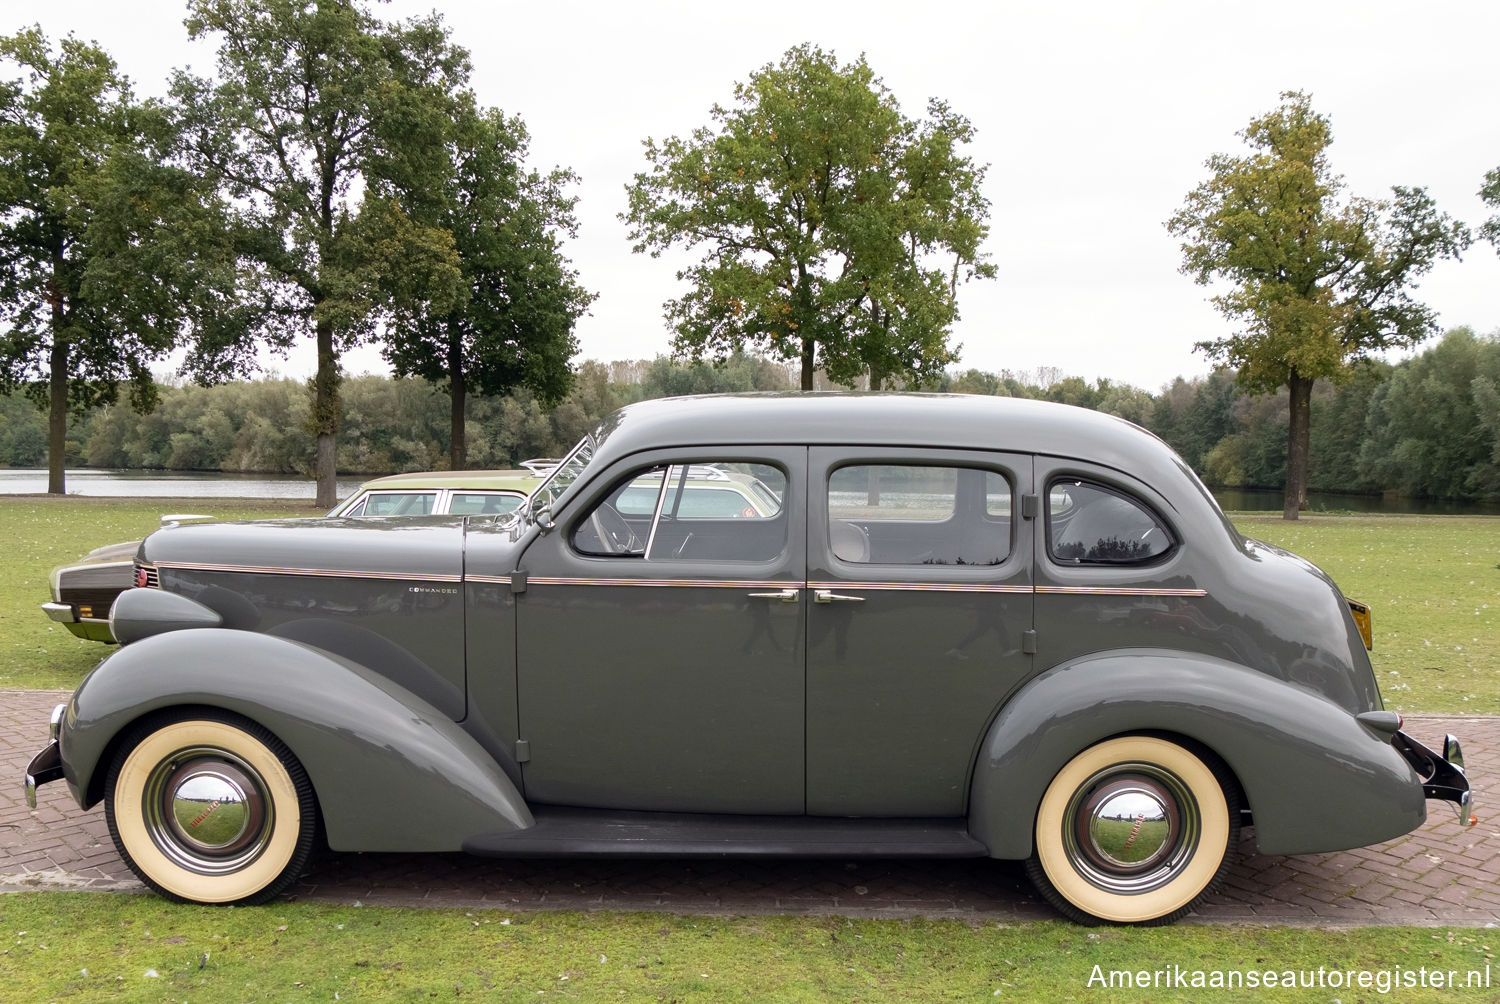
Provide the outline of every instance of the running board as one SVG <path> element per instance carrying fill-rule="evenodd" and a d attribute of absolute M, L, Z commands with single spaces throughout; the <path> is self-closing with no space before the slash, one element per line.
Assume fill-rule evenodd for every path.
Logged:
<path fill-rule="evenodd" d="M 964 819 L 879 819 L 691 814 L 539 807 L 533 810 L 535 825 L 525 829 L 482 834 L 464 841 L 463 850 L 474 855 L 507 857 L 594 856 L 665 857 L 781 856 L 786 857 L 935 857 L 968 858 L 987 856 L 987 848 L 968 834 Z"/>

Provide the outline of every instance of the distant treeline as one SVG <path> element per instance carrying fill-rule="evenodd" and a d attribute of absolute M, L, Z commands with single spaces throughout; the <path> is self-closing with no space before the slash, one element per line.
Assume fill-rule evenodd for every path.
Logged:
<path fill-rule="evenodd" d="M 1500 499 L 1500 339 L 1457 328 L 1424 353 L 1397 365 L 1363 362 L 1344 385 L 1318 383 L 1312 403 L 1311 490 L 1467 500 Z M 121 404 L 75 419 L 67 441 L 69 466 L 311 474 L 314 468 L 307 385 L 286 378 L 212 386 L 162 387 L 157 409 L 143 417 Z M 995 374 L 972 370 L 950 373 L 924 389 L 1054 400 L 1120 415 L 1159 434 L 1215 487 L 1279 488 L 1284 480 L 1287 430 L 1285 389 L 1280 396 L 1250 397 L 1240 390 L 1228 370 L 1192 380 L 1177 379 L 1156 394 L 1103 380 L 1092 383 L 1051 371 Z M 524 392 L 501 398 L 471 398 L 467 408 L 470 466 L 506 469 L 527 458 L 560 455 L 612 409 L 639 400 L 675 395 L 795 388 L 797 376 L 778 362 L 738 355 L 721 366 L 652 361 L 581 364 L 568 398 L 549 411 Z M 445 468 L 448 460 L 449 401 L 437 388 L 423 381 L 361 376 L 343 384 L 344 419 L 338 446 L 338 468 L 345 474 L 369 474 Z M 46 461 L 46 418 L 20 396 L 0 399 L 0 465 L 39 467 Z"/>

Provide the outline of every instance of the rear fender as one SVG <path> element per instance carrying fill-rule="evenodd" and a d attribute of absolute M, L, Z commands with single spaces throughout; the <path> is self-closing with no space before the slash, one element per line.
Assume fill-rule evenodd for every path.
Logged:
<path fill-rule="evenodd" d="M 80 684 L 63 721 L 62 745 L 65 773 L 76 798 L 86 807 L 102 799 L 104 777 L 118 737 L 133 721 L 160 711 L 187 706 L 228 710 L 266 727 L 291 749 L 308 773 L 317 795 L 331 848 L 343 851 L 457 851 L 469 836 L 532 826 L 532 815 L 515 785 L 475 740 L 435 707 L 359 664 L 291 640 L 248 632 L 206 628 L 173 631 L 139 640 L 107 658 Z"/>
<path fill-rule="evenodd" d="M 1368 845 L 1410 832 L 1425 820 L 1425 802 L 1419 778 L 1390 743 L 1320 694 L 1226 661 L 1163 650 L 1138 650 L 1090 657 L 1049 670 L 1032 681 L 1004 706 L 981 745 L 970 792 L 970 831 L 998 858 L 1025 858 L 1032 852 L 1034 819 L 1043 794 L 1056 773 L 1078 753 L 1114 735 L 1152 733 L 1189 739 L 1219 757 L 1239 781 L 1254 816 L 1259 849 L 1266 854 L 1314 853 Z"/>

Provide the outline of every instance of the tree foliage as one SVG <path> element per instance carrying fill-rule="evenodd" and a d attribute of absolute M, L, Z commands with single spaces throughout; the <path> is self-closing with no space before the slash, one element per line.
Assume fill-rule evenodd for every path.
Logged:
<path fill-rule="evenodd" d="M 318 503 L 332 505 L 340 412 L 338 355 L 370 336 L 383 313 L 424 302 L 440 310 L 454 300 L 460 276 L 451 234 L 410 215 L 394 193 L 422 190 L 439 183 L 447 166 L 443 151 L 455 95 L 469 75 L 468 54 L 451 45 L 437 16 L 398 24 L 381 23 L 359 3 L 321 0 L 191 0 L 186 23 L 191 37 L 219 40 L 217 81 L 177 72 L 172 85 L 195 166 L 221 186 L 237 208 L 236 233 L 247 285 L 275 307 L 257 334 L 283 347 L 297 334 L 313 334 L 318 358 L 310 425 L 317 438 Z M 249 348 L 241 341 L 209 347 L 195 364 L 212 372 L 242 360 Z"/>
<path fill-rule="evenodd" d="M 577 350 L 573 327 L 594 297 L 581 286 L 561 248 L 562 236 L 576 236 L 575 198 L 566 192 L 577 176 L 561 168 L 545 174 L 524 167 L 529 137 L 520 117 L 507 118 L 499 110 L 474 108 L 471 96 L 460 94 L 444 152 L 444 182 L 395 194 L 409 206 L 413 217 L 452 236 L 462 278 L 459 296 L 448 306 L 420 299 L 398 314 L 385 336 L 385 355 L 399 376 L 415 375 L 444 384 L 450 396 L 451 469 L 466 467 L 465 404 L 468 393 L 499 396 L 524 386 L 545 405 L 556 405 L 568 391 L 572 374 L 568 363 Z"/>
<path fill-rule="evenodd" d="M 1250 150 L 1242 156 L 1216 154 L 1207 161 L 1211 177 L 1190 193 L 1166 227 L 1182 240 L 1183 272 L 1202 285 L 1221 280 L 1229 288 L 1211 299 L 1221 313 L 1241 327 L 1235 334 L 1197 344 L 1210 357 L 1235 368 L 1244 387 L 1263 394 L 1287 386 L 1289 415 L 1286 519 L 1293 519 L 1305 502 L 1310 431 L 1310 396 L 1315 379 L 1344 379 L 1353 361 L 1386 348 L 1411 346 L 1437 331 L 1435 313 L 1410 295 L 1414 282 L 1442 258 L 1457 256 L 1469 240 L 1467 228 L 1439 211 L 1423 189 L 1394 187 L 1388 201 L 1344 196 L 1342 179 L 1332 172 L 1326 153 L 1333 138 L 1328 120 L 1312 110 L 1308 96 L 1289 91 L 1278 109 L 1253 120 L 1240 135 Z"/>
<path fill-rule="evenodd" d="M 19 79 L 0 81 L 0 323 L 0 389 L 24 388 L 49 414 L 49 492 L 64 493 L 65 433 L 69 411 L 80 412 L 115 401 L 122 382 L 129 381 L 131 402 L 148 408 L 155 396 L 148 364 L 174 347 L 190 329 L 215 339 L 244 319 L 238 312 L 218 310 L 219 295 L 233 286 L 232 264 L 214 205 L 193 175 L 172 163 L 173 133 L 163 109 L 154 102 L 138 103 L 110 57 L 97 47 L 68 35 L 55 50 L 38 27 L 0 39 L 0 61 L 22 71 Z"/>
<path fill-rule="evenodd" d="M 1317 381 L 1311 403 L 1314 420 L 1309 473 L 1311 490 L 1341 493 L 1395 493 L 1416 498 L 1500 501 L 1500 335 L 1479 336 L 1459 327 L 1425 352 L 1394 366 L 1378 360 L 1359 362 L 1345 382 Z M 311 473 L 314 448 L 302 430 L 311 404 L 295 380 L 274 379 L 207 387 L 163 387 L 157 409 L 143 417 L 120 405 L 76 417 L 67 439 L 69 462 L 99 467 L 157 467 L 252 472 Z M 1228 369 L 1190 380 L 1178 378 L 1154 395 L 1132 386 L 1043 374 L 970 370 L 945 374 L 936 384 L 943 391 L 1060 401 L 1122 416 L 1161 436 L 1215 487 L 1272 489 L 1285 482 L 1288 421 L 1285 387 L 1273 395 L 1250 394 Z M 687 394 L 789 390 L 796 380 L 783 362 L 738 353 L 720 365 L 658 359 L 581 363 L 570 390 L 558 405 L 549 408 L 524 386 L 502 397 L 472 395 L 466 400 L 471 459 L 477 467 L 508 468 L 527 458 L 558 455 L 619 406 L 641 400 Z M 369 474 L 442 468 L 450 453 L 445 389 L 425 380 L 363 376 L 346 381 L 344 427 L 337 454 L 340 474 Z M 33 466 L 45 452 L 44 420 L 23 397 L 0 396 L 0 465 Z"/>
<path fill-rule="evenodd" d="M 947 340 L 958 314 L 957 288 L 970 279 L 995 275 L 980 246 L 988 232 L 988 202 L 980 192 L 985 170 L 962 153 L 974 134 L 970 122 L 939 100 L 929 101 L 926 119 L 910 120 L 863 59 L 842 67 L 833 55 L 804 44 L 734 86 L 735 106 L 711 108 L 712 127 L 700 127 L 687 138 L 644 141 L 649 170 L 636 175 L 625 214 L 637 251 L 657 255 L 676 245 L 703 250 L 703 260 L 679 273 L 693 288 L 665 308 L 674 332 L 673 352 L 698 359 L 748 348 L 800 363 L 802 389 L 812 389 L 812 374 L 820 364 L 833 380 L 847 384 L 867 372 L 877 388 L 887 376 L 916 381 L 933 378 L 958 356 Z"/>

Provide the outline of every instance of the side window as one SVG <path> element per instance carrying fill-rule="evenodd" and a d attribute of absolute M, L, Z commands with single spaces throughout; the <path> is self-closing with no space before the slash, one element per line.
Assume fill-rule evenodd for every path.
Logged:
<path fill-rule="evenodd" d="M 1065 564 L 1117 565 L 1146 563 L 1162 557 L 1176 545 L 1165 524 L 1143 503 L 1113 488 L 1078 479 L 1062 479 L 1051 483 L 1047 496 L 1047 533 L 1049 553 L 1053 560 Z"/>
<path fill-rule="evenodd" d="M 455 492 L 451 497 L 448 513 L 458 515 L 484 515 L 507 514 L 518 508 L 524 499 L 521 495 L 480 492 Z"/>
<path fill-rule="evenodd" d="M 830 475 L 828 487 L 829 539 L 834 555 L 845 562 L 920 565 L 994 565 L 1002 563 L 1011 552 L 1011 484 L 1002 474 L 977 468 L 924 465 L 856 465 L 839 468 Z"/>
<path fill-rule="evenodd" d="M 726 462 L 659 465 L 623 478 L 574 528 L 571 544 L 581 554 L 604 557 L 632 557 L 650 560 L 768 561 L 784 552 L 787 536 L 784 502 L 787 477 L 779 468 L 759 463 Z"/>
<path fill-rule="evenodd" d="M 436 492 L 381 492 L 370 494 L 367 498 L 361 516 L 401 516 L 426 515 L 432 512 L 436 497 Z"/>

